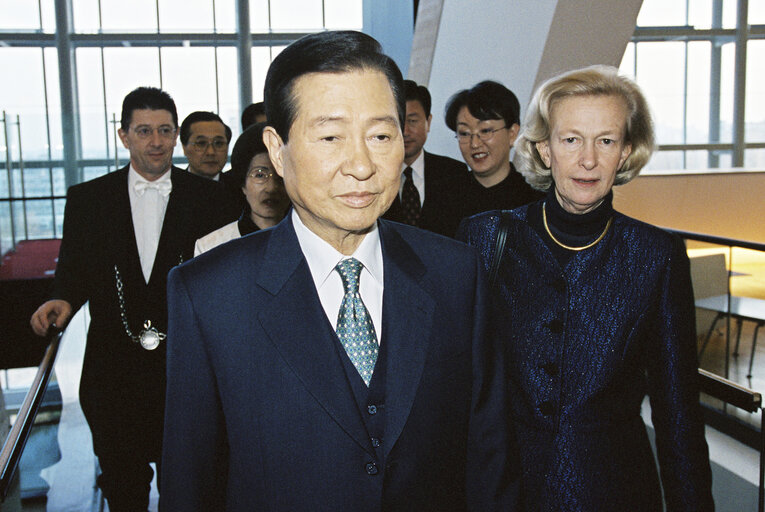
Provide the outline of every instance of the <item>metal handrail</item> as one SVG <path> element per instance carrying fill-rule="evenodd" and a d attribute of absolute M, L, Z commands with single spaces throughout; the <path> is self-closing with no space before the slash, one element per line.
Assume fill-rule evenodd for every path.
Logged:
<path fill-rule="evenodd" d="M 679 230 L 667 228 L 665 230 L 676 234 L 682 238 L 719 245 L 745 248 L 760 251 L 765 251 L 765 244 L 724 237 Z"/>
<path fill-rule="evenodd" d="M 761 394 L 705 370 L 699 368 L 699 384 L 702 392 L 729 404 L 748 412 L 756 412 L 762 409 L 762 398 Z M 765 512 L 765 468 L 763 457 L 765 450 L 765 412 L 761 412 L 760 448 L 758 506 L 758 512 Z"/>
<path fill-rule="evenodd" d="M 33 382 L 20 408 L 16 419 L 0 452 L 0 502 L 4 501 L 7 495 L 26 443 L 43 399 L 50 378 L 62 335 L 62 331 L 56 331 L 50 335 L 50 342 Z"/>

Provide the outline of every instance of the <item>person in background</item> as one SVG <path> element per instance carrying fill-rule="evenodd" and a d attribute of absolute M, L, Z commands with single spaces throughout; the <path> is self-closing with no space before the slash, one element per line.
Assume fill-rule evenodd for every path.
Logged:
<path fill-rule="evenodd" d="M 222 210 L 224 195 L 218 184 L 170 165 L 177 138 L 177 109 L 171 97 L 159 88 L 141 87 L 128 94 L 123 101 L 119 137 L 131 156 L 129 166 L 68 189 L 62 240 L 55 276 L 53 298 L 40 306 L 29 321 L 36 334 L 45 336 L 51 324 L 64 329 L 73 314 L 85 303 L 89 303 L 90 321 L 80 384 L 80 404 L 91 431 L 93 447 L 102 471 L 96 480 L 112 512 L 133 512 L 148 509 L 150 485 L 153 476 L 152 461 L 160 472 L 165 401 L 165 377 L 167 317 L 166 286 L 168 271 L 193 256 L 194 243 L 199 237 L 223 225 L 227 220 Z"/>
<path fill-rule="evenodd" d="M 241 117 L 242 130 L 245 130 L 254 124 L 265 122 L 266 118 L 264 102 L 258 102 L 248 105 L 243 111 Z"/>
<path fill-rule="evenodd" d="M 511 209 L 540 199 L 543 195 L 532 189 L 517 171 L 509 158 L 520 129 L 520 105 L 514 93 L 498 82 L 492 81 L 483 81 L 471 88 L 460 91 L 451 97 L 447 104 L 445 112 L 445 123 L 455 133 L 463 158 L 472 171 L 469 186 L 464 195 L 465 215 L 497 209 Z"/>
<path fill-rule="evenodd" d="M 259 230 L 273 227 L 283 219 L 290 205 L 282 178 L 275 172 L 263 140 L 264 123 L 257 123 L 244 131 L 237 140 L 234 146 L 231 157 L 232 168 L 228 173 L 234 181 L 239 184 L 239 189 L 246 199 L 246 204 L 239 219 L 197 240 L 195 247 L 195 256 L 226 242 Z"/>
<path fill-rule="evenodd" d="M 398 223 L 380 220 L 398 192 L 404 151 L 402 128 L 406 109 L 401 72 L 375 39 L 356 31 L 327 31 L 306 35 L 283 50 L 272 62 L 264 84 L 268 121 L 263 137 L 277 173 L 282 177 L 294 208 L 276 227 L 233 240 L 180 266 L 169 278 L 168 392 L 160 509 L 178 512 L 218 510 L 241 511 L 339 512 L 372 510 L 466 512 L 515 511 L 518 471 L 507 417 L 503 358 L 490 333 L 491 312 L 476 250 L 453 240 Z"/>
<path fill-rule="evenodd" d="M 519 166 L 530 184 L 547 193 L 542 200 L 508 212 L 489 212 L 464 220 L 459 237 L 479 249 L 488 268 L 492 260 L 500 228 L 506 232 L 494 301 L 506 311 L 500 331 L 505 333 L 511 410 L 521 452 L 525 503 L 528 510 L 627 511 L 659 512 L 665 509 L 673 511 L 713 511 L 709 457 L 699 400 L 694 305 L 688 258 L 681 238 L 614 211 L 612 186 L 625 184 L 637 176 L 654 149 L 653 127 L 647 104 L 638 86 L 612 67 L 596 66 L 564 73 L 543 83 L 534 95 L 518 143 Z M 650 399 L 661 481 L 641 413 L 641 405 L 646 394 Z"/>
<path fill-rule="evenodd" d="M 212 112 L 196 111 L 188 115 L 181 124 L 180 131 L 180 138 L 184 154 L 189 162 L 188 171 L 192 174 L 217 181 L 221 180 L 221 174 L 227 160 L 229 144 L 232 137 L 232 131 L 222 120 L 218 115 Z"/>
<path fill-rule="evenodd" d="M 406 115 L 404 129 L 404 161 L 402 165 L 402 179 L 399 193 L 384 218 L 416 226 L 449 237 L 453 237 L 461 220 L 464 216 L 464 193 L 469 184 L 469 176 L 465 164 L 456 160 L 424 151 L 432 119 L 431 108 L 431 97 L 427 88 L 405 79 Z"/>

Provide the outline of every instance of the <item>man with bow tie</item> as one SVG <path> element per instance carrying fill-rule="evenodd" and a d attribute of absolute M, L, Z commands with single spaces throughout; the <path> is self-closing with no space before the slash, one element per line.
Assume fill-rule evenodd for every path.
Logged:
<path fill-rule="evenodd" d="M 43 336 L 51 325 L 64 328 L 74 312 L 89 301 L 90 322 L 80 387 L 80 402 L 91 430 L 94 450 L 102 469 L 98 482 L 112 512 L 147 510 L 152 472 L 149 462 L 160 463 L 165 395 L 165 335 L 167 328 L 166 279 L 170 268 L 192 257 L 195 240 L 227 222 L 221 186 L 172 166 L 173 149 L 177 142 L 178 121 L 176 107 L 171 97 L 159 88 L 141 87 L 128 94 L 123 102 L 119 137 L 131 156 L 129 165 L 117 171 L 68 189 L 63 234 L 52 299 L 40 306 L 31 319 L 32 329 Z"/>

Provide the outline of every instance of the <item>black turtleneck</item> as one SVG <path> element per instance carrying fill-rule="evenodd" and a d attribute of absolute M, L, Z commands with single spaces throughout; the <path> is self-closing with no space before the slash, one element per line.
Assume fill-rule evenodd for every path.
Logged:
<path fill-rule="evenodd" d="M 529 207 L 528 220 L 531 226 L 538 232 L 560 264 L 564 266 L 576 251 L 565 249 L 555 242 L 548 234 L 543 224 L 542 205 L 545 204 L 547 224 L 554 237 L 563 244 L 574 247 L 584 246 L 598 238 L 603 232 L 614 211 L 612 206 L 613 192 L 608 193 L 601 204 L 593 210 L 584 214 L 574 214 L 562 209 L 556 197 L 553 184 L 548 191 L 544 201 L 535 203 Z"/>
<path fill-rule="evenodd" d="M 239 219 L 237 224 L 241 236 L 243 236 L 259 230 L 260 228 L 252 221 L 249 208 L 245 208 Z"/>

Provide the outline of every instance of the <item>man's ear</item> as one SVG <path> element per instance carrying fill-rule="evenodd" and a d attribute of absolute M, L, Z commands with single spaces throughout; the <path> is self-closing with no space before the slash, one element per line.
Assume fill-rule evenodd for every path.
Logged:
<path fill-rule="evenodd" d="M 123 144 L 123 145 L 126 149 L 130 149 L 129 146 L 127 138 L 127 134 L 122 128 L 118 128 L 118 135 Z"/>
<path fill-rule="evenodd" d="M 263 134 L 263 141 L 268 151 L 270 160 L 274 166 L 276 172 L 280 177 L 284 178 L 284 151 L 285 145 L 280 135 L 276 132 L 274 128 L 270 126 L 265 126 Z"/>

